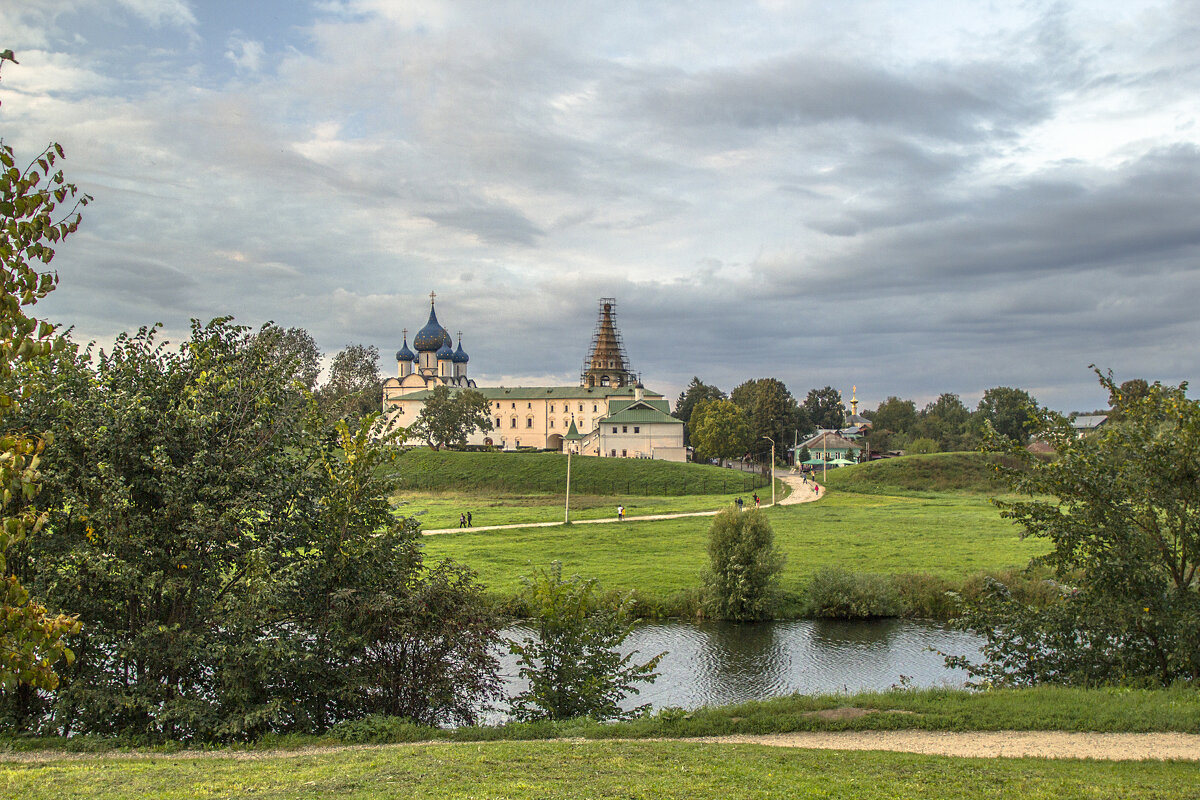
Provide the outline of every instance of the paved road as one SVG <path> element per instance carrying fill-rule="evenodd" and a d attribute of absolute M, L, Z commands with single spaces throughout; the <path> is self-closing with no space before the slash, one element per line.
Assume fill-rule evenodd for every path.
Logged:
<path fill-rule="evenodd" d="M 826 490 L 813 481 L 805 482 L 797 475 L 776 475 L 783 482 L 792 488 L 791 494 L 779 500 L 778 505 L 790 505 L 817 500 L 824 496 Z M 564 522 L 525 523 L 479 526 L 468 528 L 455 527 L 451 528 L 422 530 L 422 535 L 432 535 L 539 527 L 547 527 L 562 526 Z M 636 516 L 626 516 L 625 522 L 713 516 L 717 514 L 719 510 L 707 511 Z M 593 524 L 615 524 L 620 521 L 615 517 L 572 521 L 572 525 Z M 763 503 L 763 508 L 770 507 L 771 503 Z"/>

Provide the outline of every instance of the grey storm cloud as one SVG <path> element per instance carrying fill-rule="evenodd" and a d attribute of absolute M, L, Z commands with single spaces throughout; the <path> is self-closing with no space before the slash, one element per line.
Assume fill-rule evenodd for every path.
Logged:
<path fill-rule="evenodd" d="M 857 4 L 564 4 L 527 13 L 505 4 L 288 4 L 288 29 L 273 29 L 271 0 L 219 15 L 201 3 L 166 26 L 127 4 L 114 10 L 97 0 L 75 0 L 61 13 L 0 11 L 22 64 L 4 73 L 2 118 L 9 141 L 24 150 L 58 139 L 68 148 L 67 171 L 95 196 L 79 235 L 58 249 L 59 288 L 45 303 L 46 313 L 100 339 L 159 319 L 181 332 L 188 318 L 232 314 L 245 323 L 306 327 L 329 353 L 355 340 L 379 347 L 386 372 L 402 332 L 423 326 L 432 289 L 446 327 L 462 332 L 473 375 L 485 381 L 573 381 L 586 352 L 599 296 L 616 296 L 629 357 L 651 387 L 672 396 L 695 374 L 728 390 L 751 377 L 776 375 L 798 394 L 823 385 L 858 386 L 866 407 L 892 394 L 926 399 L 948 390 L 969 397 L 1000 383 L 1038 389 L 1064 409 L 1100 403 L 1089 363 L 1177 382 L 1200 367 L 1195 349 L 1200 160 L 1195 4 L 1056 4 L 1049 9 L 936 2 L 896 11 Z M 253 47 L 253 70 L 244 48 L 227 57 L 234 36 Z"/>
<path fill-rule="evenodd" d="M 726 125 L 748 128 L 760 128 L 844 122 L 890 127 L 937 139 L 966 140 L 988 137 L 1012 127 L 1027 125 L 1046 116 L 1050 107 L 1046 101 L 1028 91 L 1028 76 L 1003 64 L 930 65 L 902 73 L 830 57 L 791 56 L 742 67 L 668 77 L 639 97 L 642 109 L 671 127 Z"/>

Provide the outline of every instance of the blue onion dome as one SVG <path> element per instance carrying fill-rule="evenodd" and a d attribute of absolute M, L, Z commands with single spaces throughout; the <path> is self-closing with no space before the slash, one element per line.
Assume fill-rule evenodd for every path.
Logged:
<path fill-rule="evenodd" d="M 448 342 L 443 342 L 441 346 L 437 351 L 436 356 L 437 360 L 453 360 L 454 352 L 451 346 Z"/>
<path fill-rule="evenodd" d="M 432 304 L 428 321 L 424 327 L 415 335 L 413 344 L 418 352 L 426 352 L 435 351 L 444 345 L 451 345 L 449 334 L 438 322 L 434 308 Z"/>
<path fill-rule="evenodd" d="M 396 353 L 396 358 L 397 362 L 405 361 L 412 362 L 416 360 L 416 356 L 409 348 L 406 335 L 405 335 L 402 348 Z"/>
<path fill-rule="evenodd" d="M 460 338 L 457 348 L 453 355 L 453 362 L 457 364 L 468 364 L 469 358 L 463 349 Z"/>

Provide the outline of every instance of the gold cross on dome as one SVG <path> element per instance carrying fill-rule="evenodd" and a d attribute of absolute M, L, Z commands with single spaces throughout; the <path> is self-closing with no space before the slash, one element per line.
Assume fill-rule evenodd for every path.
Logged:
<path fill-rule="evenodd" d="M 431 305 L 435 303 L 434 302 L 436 297 L 436 293 L 432 291 L 431 290 L 430 297 L 431 301 Z"/>

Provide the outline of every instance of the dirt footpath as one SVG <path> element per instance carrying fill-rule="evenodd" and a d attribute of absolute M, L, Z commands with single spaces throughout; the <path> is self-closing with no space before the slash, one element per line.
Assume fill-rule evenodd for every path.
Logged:
<path fill-rule="evenodd" d="M 1200 761 L 1200 735 L 1179 733 L 1092 733 L 1041 731 L 947 732 L 914 731 L 865 731 L 861 732 L 814 732 L 673 739 L 573 739 L 580 745 L 618 741 L 630 742 L 671 741 L 723 744 L 750 744 L 779 747 L 838 750 L 873 750 L 973 758 L 1075 758 L 1101 760 L 1171 760 Z M 103 759 L 136 760 L 208 759 L 257 760 L 298 757 L 377 749 L 456 746 L 446 741 L 430 741 L 406 744 L 376 745 L 309 746 L 290 750 L 233 750 L 185 751 L 171 754 L 149 751 L 86 753 L 67 753 L 60 751 L 40 751 L 24 753 L 0 753 L 0 763 L 35 763 Z"/>
<path fill-rule="evenodd" d="M 962 757 L 996 758 L 1000 757 L 1079 758 L 1102 760 L 1177 760 L 1200 761 L 1200 735 L 1180 733 L 1102 733 L 1042 731 L 932 732 L 928 731 L 866 731 L 862 732 L 809 732 L 747 736 L 715 737 L 695 740 L 718 743 L 742 743 L 810 749 L 877 750 Z"/>

